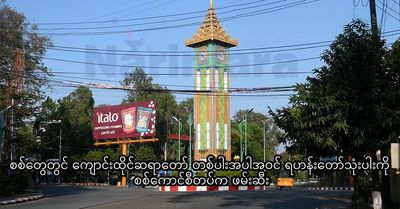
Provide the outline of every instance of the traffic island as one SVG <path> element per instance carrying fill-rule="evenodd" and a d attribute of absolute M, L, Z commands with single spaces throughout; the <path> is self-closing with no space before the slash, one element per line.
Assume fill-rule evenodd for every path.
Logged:
<path fill-rule="evenodd" d="M 160 186 L 158 191 L 167 192 L 194 192 L 213 191 L 250 191 L 261 190 L 265 190 L 265 186 Z"/>
<path fill-rule="evenodd" d="M 66 186 L 96 186 L 103 187 L 110 186 L 109 184 L 105 183 L 63 183 L 59 185 Z"/>
<path fill-rule="evenodd" d="M 352 191 L 355 189 L 352 187 L 310 187 L 307 189 L 312 190 L 328 191 L 331 190 L 343 190 Z"/>

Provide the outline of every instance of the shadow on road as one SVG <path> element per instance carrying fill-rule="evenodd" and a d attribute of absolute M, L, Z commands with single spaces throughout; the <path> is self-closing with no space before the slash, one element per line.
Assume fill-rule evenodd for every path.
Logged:
<path fill-rule="evenodd" d="M 60 185 L 44 184 L 39 187 L 40 191 L 47 197 L 54 197 L 58 196 L 75 195 L 80 194 L 96 191 L 99 189 L 93 188 L 84 187 L 78 186 L 66 186 Z"/>
<path fill-rule="evenodd" d="M 317 191 L 311 191 L 304 189 L 285 190 L 281 191 L 273 189 L 269 189 L 265 191 L 237 191 L 215 192 L 202 192 L 180 193 L 173 197 L 169 198 L 168 203 L 190 203 L 203 201 L 214 201 L 219 203 L 219 207 L 224 207 L 228 208 L 233 207 L 248 208 L 253 207 L 269 209 L 270 208 L 286 208 L 290 209 L 313 208 L 347 208 L 351 203 L 350 196 L 351 198 L 351 192 L 336 191 L 337 192 L 323 191 L 325 192 Z"/>

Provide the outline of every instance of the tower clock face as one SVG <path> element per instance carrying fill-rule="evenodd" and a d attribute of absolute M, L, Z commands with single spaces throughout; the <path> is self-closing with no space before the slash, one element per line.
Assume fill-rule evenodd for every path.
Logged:
<path fill-rule="evenodd" d="M 218 61 L 218 62 L 224 64 L 227 62 L 227 55 L 225 49 L 223 47 L 219 47 L 217 51 L 217 55 L 216 53 Z"/>
<path fill-rule="evenodd" d="M 199 52 L 197 56 L 198 61 L 203 64 L 207 61 L 208 57 L 208 52 L 206 47 L 202 47 Z"/>

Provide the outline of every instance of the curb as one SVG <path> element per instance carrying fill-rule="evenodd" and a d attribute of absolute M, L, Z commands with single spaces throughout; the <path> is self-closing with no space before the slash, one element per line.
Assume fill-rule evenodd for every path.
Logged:
<path fill-rule="evenodd" d="M 15 199 L 11 200 L 3 201 L 0 202 L 0 205 L 6 205 L 19 203 L 31 201 L 40 199 L 44 198 L 44 195 L 42 194 L 39 195 L 31 196 L 20 198 Z"/>
<path fill-rule="evenodd" d="M 353 191 L 354 189 L 354 187 L 310 187 L 307 189 L 312 190 L 327 191 L 338 190 Z"/>
<path fill-rule="evenodd" d="M 164 192 L 195 192 L 214 191 L 250 191 L 261 190 L 265 190 L 265 186 L 161 186 L 160 188 L 159 186 L 159 191 Z"/>

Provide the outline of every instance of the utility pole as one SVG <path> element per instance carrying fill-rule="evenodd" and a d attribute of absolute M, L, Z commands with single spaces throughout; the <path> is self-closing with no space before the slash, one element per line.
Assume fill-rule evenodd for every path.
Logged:
<path fill-rule="evenodd" d="M 264 161 L 262 162 L 266 162 L 266 125 L 267 121 L 266 120 L 264 121 L 265 120 L 262 121 L 263 125 L 263 131 L 264 135 L 262 136 L 264 136 L 263 141 L 263 159 Z"/>
<path fill-rule="evenodd" d="M 371 25 L 372 33 L 375 38 L 377 38 L 379 37 L 378 28 L 377 20 L 376 9 L 375 0 L 369 0 L 370 10 L 371 21 Z"/>
<path fill-rule="evenodd" d="M 6 104 L 11 106 L 10 112 L 11 116 L 10 121 L 7 123 L 10 127 L 10 138 L 8 142 L 10 146 L 10 158 L 12 162 L 16 158 L 16 133 L 15 118 L 14 114 L 15 110 L 15 104 L 21 101 L 15 101 L 14 97 L 16 94 L 20 94 L 23 90 L 24 86 L 25 60 L 24 51 L 23 49 L 17 49 L 11 68 L 10 73 L 10 77 L 7 83 L 6 100 Z"/>
<path fill-rule="evenodd" d="M 11 151 L 10 156 L 11 161 L 15 160 L 16 158 L 16 149 L 15 144 L 16 136 L 15 129 L 14 112 L 14 98 L 11 98 L 11 118 L 10 122 L 11 130 Z"/>

